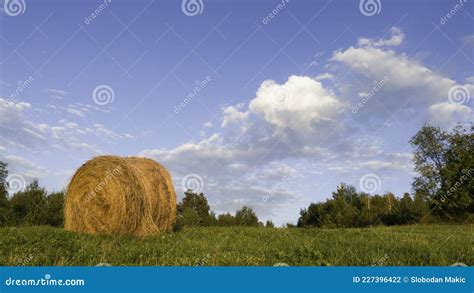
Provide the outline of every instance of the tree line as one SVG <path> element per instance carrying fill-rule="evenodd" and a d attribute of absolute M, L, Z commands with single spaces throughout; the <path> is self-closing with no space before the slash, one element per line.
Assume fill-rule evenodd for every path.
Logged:
<path fill-rule="evenodd" d="M 36 225 L 49 225 L 59 227 L 63 226 L 63 208 L 65 195 L 63 191 L 59 192 L 48 193 L 44 187 L 39 186 L 38 180 L 35 180 L 31 183 L 23 190 L 15 193 L 10 197 L 8 193 L 8 184 L 7 179 L 8 175 L 7 164 L 0 161 L 0 226 L 20 226 L 25 225 L 29 226 Z"/>
<path fill-rule="evenodd" d="M 409 141 L 414 149 L 414 159 L 415 171 L 419 174 L 412 183 L 413 195 L 406 193 L 400 198 L 389 192 L 383 195 L 372 195 L 362 192 L 358 193 L 354 187 L 342 184 L 333 193 L 331 198 L 322 203 L 311 203 L 309 207 L 301 210 L 297 226 L 302 227 L 314 226 L 357 227 L 363 227 L 380 224 L 391 225 L 399 225 L 426 222 L 474 222 L 474 138 L 473 125 L 468 130 L 459 125 L 450 132 L 444 131 L 437 127 L 426 125 Z"/>
<path fill-rule="evenodd" d="M 426 125 L 409 141 L 414 149 L 414 160 L 415 170 L 418 174 L 412 185 L 412 194 L 406 193 L 399 197 L 389 192 L 382 195 L 372 195 L 357 191 L 355 187 L 342 183 L 325 202 L 313 203 L 300 211 L 297 227 L 364 227 L 381 224 L 388 225 L 400 225 L 417 223 L 474 221 L 474 125 L 467 129 L 459 125 L 449 132 L 443 131 L 439 128 Z M 0 226 L 47 225 L 63 227 L 63 210 L 65 195 L 64 191 L 50 193 L 35 180 L 24 189 L 9 196 L 8 173 L 7 164 L 0 161 Z M 252 208 L 245 205 L 233 214 L 228 213 L 217 215 L 212 211 L 204 194 L 187 190 L 177 208 L 177 219 L 174 229 L 178 230 L 186 226 L 234 226 L 275 227 L 271 221 L 261 222 Z M 287 227 L 295 227 L 291 223 Z"/>
<path fill-rule="evenodd" d="M 219 226 L 224 227 L 231 226 L 235 226 L 274 227 L 274 225 L 271 221 L 267 221 L 265 225 L 260 221 L 252 208 L 247 206 L 244 206 L 236 211 L 234 215 L 227 213 L 217 215 L 211 210 L 206 197 L 203 193 L 196 193 L 191 190 L 187 190 L 183 199 L 177 206 L 177 220 L 174 229 L 178 230 L 185 226 Z"/>

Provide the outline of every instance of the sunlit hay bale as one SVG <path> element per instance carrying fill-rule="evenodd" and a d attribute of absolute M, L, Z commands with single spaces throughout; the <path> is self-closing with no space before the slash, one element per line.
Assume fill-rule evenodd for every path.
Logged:
<path fill-rule="evenodd" d="M 151 159 L 132 157 L 126 159 L 128 163 L 135 168 L 137 173 L 142 180 L 143 187 L 145 188 L 145 203 L 149 212 L 145 220 L 146 222 L 143 226 L 143 232 L 146 234 L 154 233 L 154 231 L 147 231 L 151 228 L 156 229 L 159 231 L 170 231 L 176 220 L 176 195 L 171 177 L 168 171 L 162 166 Z"/>
<path fill-rule="evenodd" d="M 105 234 L 120 234 L 147 235 L 170 230 L 175 220 L 176 202 L 176 197 L 170 176 L 166 169 L 152 160 L 139 158 L 124 158 L 112 156 L 100 156 L 87 162 L 77 170 L 68 187 L 64 210 L 65 216 L 65 229 L 70 231 L 79 232 Z"/>

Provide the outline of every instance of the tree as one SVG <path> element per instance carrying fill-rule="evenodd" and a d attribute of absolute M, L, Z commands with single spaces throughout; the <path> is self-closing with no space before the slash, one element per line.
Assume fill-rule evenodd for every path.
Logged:
<path fill-rule="evenodd" d="M 444 183 L 442 171 L 446 163 L 445 158 L 445 154 L 448 148 L 448 142 L 447 144 L 448 135 L 445 131 L 441 131 L 439 127 L 434 127 L 426 125 L 409 141 L 415 148 L 414 156 L 415 170 L 421 174 L 421 176 L 416 178 L 414 185 L 420 191 L 425 192 L 425 196 L 429 197 L 437 193 L 439 189 L 443 187 Z"/>
<path fill-rule="evenodd" d="M 235 217 L 233 216 L 229 213 L 224 213 L 226 214 L 220 214 L 217 219 L 217 225 L 220 226 L 226 227 L 235 225 Z"/>
<path fill-rule="evenodd" d="M 65 195 L 64 190 L 60 192 L 56 192 L 51 194 L 46 197 L 45 207 L 47 216 L 47 224 L 52 226 L 59 227 L 63 227 L 64 217 L 63 215 L 64 211 L 64 203 Z"/>
<path fill-rule="evenodd" d="M 200 226 L 201 224 L 200 218 L 198 212 L 193 209 L 189 207 L 186 207 L 182 213 L 181 216 L 180 221 L 183 226 L 189 226 L 187 227 L 194 226 Z"/>
<path fill-rule="evenodd" d="M 425 125 L 410 141 L 415 149 L 414 156 L 415 170 L 421 175 L 414 180 L 413 187 L 415 194 L 415 198 L 420 198 L 420 202 L 427 200 L 431 203 L 431 207 L 441 216 L 447 215 L 449 217 L 453 216 L 457 218 L 473 212 L 474 208 L 474 200 L 472 195 L 474 191 L 474 184 L 472 178 L 474 175 L 474 141 L 473 126 L 471 125 L 470 132 L 466 129 L 459 125 L 450 133 L 440 130 L 440 128 Z"/>
<path fill-rule="evenodd" d="M 10 216 L 11 212 L 10 203 L 8 199 L 8 184 L 7 179 L 8 175 L 7 164 L 1 161 L 0 162 L 0 226 L 6 226 L 10 220 L 11 214 Z"/>
<path fill-rule="evenodd" d="M 259 224 L 258 218 L 252 208 L 245 206 L 236 212 L 235 219 L 236 225 L 243 226 L 258 226 Z"/>
<path fill-rule="evenodd" d="M 209 205 L 207 199 L 203 193 L 196 193 L 191 190 L 187 190 L 183 199 L 177 206 L 177 215 L 178 217 L 177 222 L 181 221 L 184 226 L 208 226 L 212 225 L 215 220 L 214 215 L 215 214 L 211 214 Z"/>
<path fill-rule="evenodd" d="M 410 224 L 415 222 L 416 216 L 415 218 L 414 203 L 412 197 L 407 193 L 406 192 L 402 198 L 401 197 L 399 208 L 397 212 L 397 222 L 400 224 Z"/>
<path fill-rule="evenodd" d="M 450 147 L 446 153 L 446 165 L 443 174 L 445 175 L 446 189 L 443 191 L 445 196 L 441 196 L 441 205 L 446 212 L 456 217 L 461 217 L 466 213 L 474 213 L 474 151 L 474 126 L 471 126 L 471 131 L 469 134 L 468 130 L 458 125 L 453 131 L 449 137 L 449 143 Z"/>
<path fill-rule="evenodd" d="M 320 227 L 323 225 L 325 212 L 324 211 L 324 205 L 320 203 L 319 204 L 313 203 L 311 203 L 308 208 L 309 209 L 302 209 L 300 212 L 300 217 L 297 223 L 297 227 L 317 226 Z"/>
<path fill-rule="evenodd" d="M 10 200 L 12 213 L 12 221 L 14 225 L 44 225 L 48 223 L 47 218 L 48 218 L 46 200 L 47 193 L 45 189 L 39 186 L 38 181 L 34 180 L 25 190 L 15 193 Z"/>
<path fill-rule="evenodd" d="M 275 227 L 272 221 L 271 220 L 267 220 L 265 226 L 267 228 L 274 228 Z"/>
<path fill-rule="evenodd" d="M 429 206 L 428 202 L 424 199 L 424 197 L 419 194 L 415 194 L 413 203 L 413 207 L 412 209 L 414 218 L 414 222 L 418 223 L 424 221 L 428 221 L 429 212 L 430 212 Z"/>

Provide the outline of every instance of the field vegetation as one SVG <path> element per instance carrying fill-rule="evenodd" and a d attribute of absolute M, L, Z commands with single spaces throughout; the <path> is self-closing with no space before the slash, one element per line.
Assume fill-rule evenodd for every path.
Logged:
<path fill-rule="evenodd" d="M 474 232 L 472 225 L 414 225 L 404 226 L 341 229 L 286 228 L 232 227 L 186 227 L 180 231 L 145 237 L 93 235 L 71 233 L 59 228 L 45 227 L 0 228 L 0 265 L 23 266 L 93 266 L 102 264 L 140 266 L 271 266 L 278 265 L 301 266 L 399 266 L 403 265 L 422 266 L 447 266 L 459 262 L 469 265 L 474 265 L 474 253 L 472 243 Z"/>

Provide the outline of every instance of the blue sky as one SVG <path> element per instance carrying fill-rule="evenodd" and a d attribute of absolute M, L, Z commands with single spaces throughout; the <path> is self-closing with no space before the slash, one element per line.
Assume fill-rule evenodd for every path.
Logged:
<path fill-rule="evenodd" d="M 474 1 L 376 1 L 197 1 L 67 1 L 4 0 L 0 17 L 0 160 L 8 162 L 19 189 L 34 178 L 53 191 L 64 188 L 75 170 L 86 160 L 103 154 L 151 156 L 171 171 L 180 198 L 184 187 L 192 187 L 205 193 L 217 213 L 232 212 L 243 205 L 251 205 L 262 219 L 271 219 L 277 223 L 295 222 L 300 208 L 329 197 L 339 183 L 345 182 L 372 193 L 393 192 L 398 195 L 411 190 L 413 170 L 409 140 L 425 122 L 449 129 L 457 122 L 468 123 L 473 121 L 471 96 L 474 91 Z"/>

